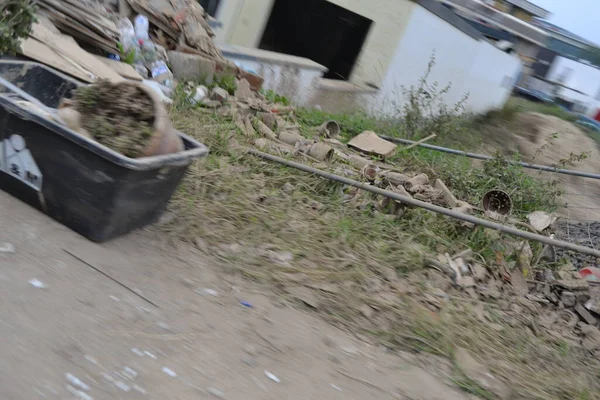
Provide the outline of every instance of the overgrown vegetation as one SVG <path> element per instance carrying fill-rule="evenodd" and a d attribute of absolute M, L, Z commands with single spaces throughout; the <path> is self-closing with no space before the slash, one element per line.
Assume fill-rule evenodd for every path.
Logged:
<path fill-rule="evenodd" d="M 558 105 L 552 103 L 536 102 L 524 98 L 512 96 L 502 109 L 489 112 L 484 119 L 488 119 L 504 121 L 512 121 L 518 113 L 525 112 L 533 112 L 547 115 L 551 115 L 570 122 L 574 122 L 578 119 L 576 115 L 563 108 Z"/>
<path fill-rule="evenodd" d="M 314 289 L 319 303 L 319 312 L 334 324 L 365 334 L 387 346 L 450 356 L 455 345 L 471 349 L 490 365 L 494 373 L 510 382 L 518 392 L 528 398 L 566 399 L 588 391 L 597 394 L 598 383 L 590 378 L 600 367 L 578 349 L 568 348 L 560 340 L 533 336 L 525 324 L 514 327 L 506 326 L 501 333 L 477 321 L 473 308 L 477 303 L 450 301 L 439 314 L 434 314 L 419 301 L 428 292 L 421 273 L 426 258 L 471 247 L 492 269 L 498 253 L 506 252 L 504 235 L 485 229 L 464 227 L 460 223 L 420 209 L 409 209 L 400 220 L 378 213 L 369 205 L 379 200 L 364 193 L 357 202 L 348 202 L 344 188 L 323 179 L 243 154 L 235 143 L 246 139 L 232 133 L 236 125 L 215 114 L 196 109 L 174 110 L 173 119 L 178 128 L 208 144 L 212 153 L 205 162 L 192 168 L 172 204 L 178 217 L 170 226 L 171 234 L 192 242 L 202 237 L 202 248 L 219 256 L 226 265 L 250 279 L 269 286 L 284 297 L 286 287 L 300 284 Z M 517 208 L 551 210 L 556 201 L 544 197 L 544 183 L 524 174 L 520 167 L 509 165 L 499 156 L 480 169 L 473 169 L 467 159 L 416 150 L 396 159 L 403 166 L 448 179 L 458 197 L 478 203 L 480 194 L 491 188 L 501 188 L 512 194 Z M 460 386 L 479 395 L 487 394 L 471 382 L 459 379 Z M 366 319 L 360 310 L 365 304 L 377 308 L 376 318 Z M 489 304 L 492 314 L 496 306 Z M 292 189 L 283 190 L 287 183 Z"/>
<path fill-rule="evenodd" d="M 35 16 L 36 12 L 35 2 L 32 0 L 5 0 L 0 3 L 0 54 L 8 54 L 13 55 L 20 51 L 20 46 L 21 40 L 27 37 L 31 30 L 32 25 L 36 20 Z"/>
<path fill-rule="evenodd" d="M 417 208 L 409 208 L 400 219 L 377 211 L 378 197 L 245 154 L 239 145 L 248 145 L 248 138 L 236 133 L 235 123 L 214 112 L 175 105 L 172 110 L 175 127 L 208 144 L 211 150 L 208 159 L 192 168 L 172 204 L 178 218 L 169 226 L 171 235 L 197 244 L 200 248 L 217 256 L 231 269 L 270 288 L 285 297 L 287 286 L 301 285 L 313 289 L 318 303 L 317 311 L 333 323 L 364 335 L 385 345 L 450 357 L 456 345 L 475 352 L 497 375 L 510 383 L 521 397 L 536 399 L 598 398 L 600 384 L 597 379 L 600 364 L 564 341 L 541 334 L 533 335 L 526 320 L 510 326 L 504 325 L 501 332 L 477 319 L 478 301 L 453 297 L 436 313 L 421 302 L 429 290 L 423 271 L 426 259 L 468 248 L 490 269 L 498 268 L 498 254 L 511 255 L 506 235 L 488 229 L 468 227 L 457 221 Z M 502 189 L 512 196 L 516 217 L 536 210 L 553 211 L 560 203 L 561 190 L 557 183 L 544 181 L 498 154 L 494 158 L 479 165 L 466 158 L 417 148 L 407 151 L 400 150 L 390 160 L 397 168 L 410 173 L 425 172 L 433 179 L 441 178 L 460 199 L 478 206 L 484 193 L 492 189 Z M 347 140 L 367 129 L 392 136 L 420 138 L 437 128 L 436 144 L 460 141 L 466 148 L 482 135 L 472 129 L 483 123 L 461 112 L 461 105 L 434 114 L 422 109 L 435 106 L 447 89 L 423 83 L 412 90 L 413 102 L 402 110 L 402 117 L 382 120 L 360 112 L 333 115 L 313 109 L 298 109 L 298 123 L 306 134 L 325 121 L 335 119 L 342 127 L 342 140 Z M 457 377 L 455 383 L 465 390 L 484 398 L 495 398 L 465 377 Z M 504 110 L 493 118 L 514 118 L 518 110 Z M 499 315 L 498 305 L 492 302 L 484 307 L 491 316 Z M 364 307 L 375 310 L 373 317 L 365 318 Z M 265 93 L 269 99 L 284 101 L 272 93 Z"/>

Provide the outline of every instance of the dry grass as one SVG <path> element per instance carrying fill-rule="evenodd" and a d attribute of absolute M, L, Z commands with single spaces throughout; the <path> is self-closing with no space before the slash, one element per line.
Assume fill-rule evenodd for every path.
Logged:
<path fill-rule="evenodd" d="M 290 298 L 286 289 L 298 285 L 311 288 L 316 311 L 336 325 L 341 326 L 369 340 L 376 340 L 389 346 L 434 353 L 451 357 L 455 346 L 462 346 L 471 350 L 497 374 L 514 387 L 520 398 L 543 399 L 600 399 L 600 364 L 566 342 L 532 334 L 525 321 L 514 326 L 504 324 L 502 333 L 477 320 L 473 311 L 474 303 L 455 291 L 449 302 L 431 306 L 422 262 L 427 255 L 461 250 L 469 246 L 482 254 L 498 243 L 498 236 L 481 229 L 469 230 L 448 219 L 420 210 L 410 210 L 400 221 L 369 211 L 368 203 L 377 199 L 364 198 L 363 209 L 343 202 L 344 188 L 319 178 L 247 155 L 231 144 L 245 139 L 230 133 L 235 129 L 233 124 L 215 115 L 196 110 L 174 111 L 172 116 L 176 127 L 210 145 L 211 153 L 208 159 L 193 166 L 171 205 L 177 217 L 170 227 L 170 234 L 193 243 L 201 236 L 206 251 L 220 257 L 225 265 L 271 288 L 275 294 Z M 470 382 L 457 377 L 457 385 L 484 398 L 495 398 Z M 295 189 L 290 195 L 282 189 L 289 182 Z M 365 317 L 365 305 L 373 314 Z M 496 307 L 490 304 L 491 315 Z"/>

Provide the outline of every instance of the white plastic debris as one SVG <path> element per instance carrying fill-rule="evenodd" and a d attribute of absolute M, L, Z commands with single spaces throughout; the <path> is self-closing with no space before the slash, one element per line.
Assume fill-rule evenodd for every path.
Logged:
<path fill-rule="evenodd" d="M 29 280 L 29 283 L 33 286 L 37 288 L 43 289 L 47 287 L 46 284 L 45 284 L 37 279 L 34 278 L 34 279 Z"/>
<path fill-rule="evenodd" d="M 120 302 L 120 299 L 117 297 L 113 295 L 110 295 L 110 297 L 113 301 L 118 302 Z"/>
<path fill-rule="evenodd" d="M 141 357 L 143 357 L 144 356 L 144 352 L 137 348 L 132 348 L 131 351 L 135 354 Z"/>
<path fill-rule="evenodd" d="M 142 82 L 143 84 L 153 90 L 158 94 L 164 104 L 171 104 L 172 100 L 164 94 L 162 90 L 161 91 L 161 86 L 158 82 L 144 79 Z"/>
<path fill-rule="evenodd" d="M 210 296 L 216 297 L 218 296 L 218 292 L 216 290 L 205 288 L 203 291 L 207 294 L 212 295 Z"/>
<path fill-rule="evenodd" d="M 146 390 L 141 387 L 137 385 L 133 385 L 132 388 L 136 391 L 142 394 L 146 394 L 147 393 Z"/>
<path fill-rule="evenodd" d="M 66 385 L 66 387 L 67 391 L 78 398 L 82 400 L 95 400 L 90 396 L 84 392 L 79 390 L 74 387 L 70 385 Z"/>
<path fill-rule="evenodd" d="M 148 351 L 145 351 L 142 353 L 153 359 L 157 359 L 157 356 L 152 353 Z"/>
<path fill-rule="evenodd" d="M 163 367 L 162 370 L 164 373 L 172 377 L 177 377 L 177 374 L 172 370 L 166 367 Z"/>
<path fill-rule="evenodd" d="M 551 214 L 541 211 L 537 211 L 530 213 L 527 217 L 529 222 L 532 227 L 539 231 L 543 231 L 547 228 L 557 220 L 556 214 L 552 213 Z"/>
<path fill-rule="evenodd" d="M 123 374 L 130 379 L 133 379 L 137 377 L 138 375 L 138 373 L 134 370 L 129 367 L 125 366 L 123 370 Z"/>
<path fill-rule="evenodd" d="M 201 85 L 201 86 L 196 87 L 196 88 L 190 99 L 190 100 L 193 104 L 197 104 L 203 101 L 209 95 L 209 91 L 207 87 Z"/>
<path fill-rule="evenodd" d="M 267 377 L 268 378 L 273 381 L 277 383 L 280 383 L 280 380 L 277 376 L 266 370 L 264 372 Z"/>
<path fill-rule="evenodd" d="M 341 392 L 342 390 L 339 386 L 332 384 L 330 384 L 331 387 L 336 390 Z"/>
<path fill-rule="evenodd" d="M 208 393 L 218 398 L 224 398 L 224 393 L 217 389 L 212 387 L 209 387 L 207 390 Z"/>
<path fill-rule="evenodd" d="M 86 391 L 87 391 L 91 388 L 90 387 L 72 374 L 70 373 L 65 373 L 66 378 L 69 383 L 75 387 L 77 387 Z"/>
<path fill-rule="evenodd" d="M 85 355 L 85 359 L 91 363 L 95 365 L 99 365 L 98 364 L 97 360 L 92 357 L 88 355 Z"/>
<path fill-rule="evenodd" d="M 117 387 L 118 388 L 123 391 L 128 392 L 131 390 L 131 387 L 123 382 L 121 381 L 116 381 L 115 384 Z"/>
<path fill-rule="evenodd" d="M 0 244 L 0 253 L 13 253 L 15 252 L 15 248 L 13 244 L 6 242 Z"/>

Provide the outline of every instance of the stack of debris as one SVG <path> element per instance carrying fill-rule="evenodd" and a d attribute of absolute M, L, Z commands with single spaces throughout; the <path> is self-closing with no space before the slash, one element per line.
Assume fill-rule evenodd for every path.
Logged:
<path fill-rule="evenodd" d="M 106 14 L 105 7 L 100 6 L 96 1 L 84 0 L 38 0 L 37 3 L 42 13 L 61 31 L 93 47 L 101 49 L 106 52 L 118 54 L 118 50 L 117 43 L 119 39 L 119 32 L 115 24 Z"/>
<path fill-rule="evenodd" d="M 173 65 L 175 78 L 180 80 L 201 78 L 206 71 L 206 76 L 222 72 L 230 73 L 239 78 L 245 78 L 256 92 L 264 83 L 261 77 L 238 68 L 235 64 L 225 59 L 213 40 L 214 34 L 208 23 L 209 16 L 196 0 L 125 0 L 118 2 L 118 10 L 112 10 L 97 0 L 74 1 L 39 0 L 40 22 L 34 25 L 29 39 L 24 41 L 22 48 L 23 55 L 53 67 L 86 82 L 94 82 L 100 79 L 115 81 L 122 79 L 140 80 L 149 78 L 165 85 L 165 79 L 156 76 L 167 74 L 172 81 L 173 75 L 167 65 Z M 134 17 L 136 12 L 145 19 L 145 32 L 141 37 L 135 32 L 129 19 Z M 80 45 L 99 55 L 100 60 L 83 49 Z M 136 68 L 117 62 L 121 57 Z M 151 55 L 150 60 L 146 56 L 149 46 Z M 169 81 L 167 87 L 172 90 L 174 85 Z M 167 60 L 167 50 L 173 59 Z M 197 65 L 209 65 L 198 70 Z M 138 64 L 145 64 L 144 68 L 138 68 Z M 157 57 L 160 64 L 148 65 L 156 62 Z"/>
<path fill-rule="evenodd" d="M 447 297 L 446 292 L 455 287 L 465 295 L 475 301 L 484 300 L 497 307 L 493 314 L 485 310 L 482 303 L 477 303 L 476 314 L 480 322 L 488 325 L 495 330 L 502 331 L 505 325 L 515 326 L 520 324 L 528 326 L 534 334 L 539 335 L 542 330 L 551 336 L 581 347 L 600 359 L 600 288 L 599 284 L 582 279 L 580 273 L 570 264 L 557 271 L 545 269 L 529 272 L 526 277 L 521 266 L 510 262 L 505 262 L 502 256 L 493 267 L 485 267 L 475 260 L 469 250 L 452 257 L 446 254 L 428 262 L 432 270 L 428 273 L 431 296 L 425 298 L 433 308 L 440 308 Z M 507 258 L 513 255 L 527 265 L 531 264 L 531 251 L 523 241 L 512 246 L 516 254 L 506 253 Z"/>

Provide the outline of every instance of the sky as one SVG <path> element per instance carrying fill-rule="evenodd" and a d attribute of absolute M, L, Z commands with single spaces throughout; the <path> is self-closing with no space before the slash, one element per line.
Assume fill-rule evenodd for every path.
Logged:
<path fill-rule="evenodd" d="M 553 13 L 548 21 L 570 31 L 596 44 L 600 44 L 600 24 L 598 23 L 600 16 L 600 0 L 529 0 L 533 3 Z"/>

